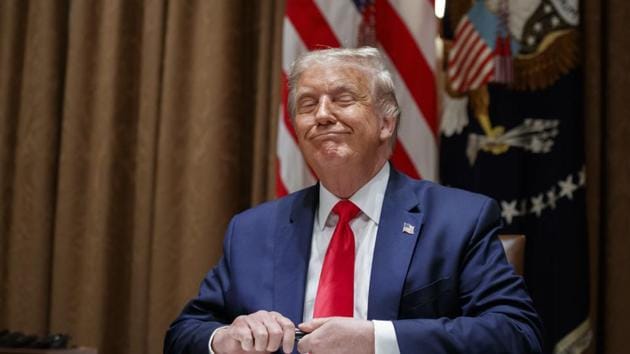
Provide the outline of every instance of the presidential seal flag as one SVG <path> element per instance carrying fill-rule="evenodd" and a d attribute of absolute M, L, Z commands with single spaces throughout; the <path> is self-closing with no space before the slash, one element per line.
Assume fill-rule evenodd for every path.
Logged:
<path fill-rule="evenodd" d="M 397 169 L 414 178 L 436 179 L 438 166 L 437 141 L 436 137 L 438 129 L 436 109 L 437 105 L 435 40 L 437 35 L 437 22 L 431 0 L 287 0 L 283 28 L 282 71 L 282 103 L 279 111 L 276 168 L 276 195 L 282 196 L 313 184 L 316 178 L 305 162 L 299 150 L 287 106 L 287 78 L 291 64 L 298 56 L 306 51 L 333 47 L 358 47 L 366 45 L 377 47 L 385 59 L 396 86 L 396 93 L 402 113 L 397 140 L 391 161 Z"/>
<path fill-rule="evenodd" d="M 579 353 L 589 345 L 592 335 L 588 318 L 588 261 L 585 208 L 585 177 L 583 137 L 582 92 L 578 35 L 579 13 L 577 0 L 454 0 L 447 2 L 447 15 L 444 21 L 445 42 L 440 157 L 441 183 L 490 195 L 500 203 L 506 233 L 526 234 L 525 280 L 544 323 L 547 352 L 564 353 Z"/>

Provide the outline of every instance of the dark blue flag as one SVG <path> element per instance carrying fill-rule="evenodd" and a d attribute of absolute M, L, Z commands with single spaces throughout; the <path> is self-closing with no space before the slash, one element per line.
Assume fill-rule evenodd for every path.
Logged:
<path fill-rule="evenodd" d="M 587 238 L 586 234 L 584 144 L 583 139 L 582 80 L 579 62 L 580 57 L 577 1 L 546 0 L 526 1 L 501 0 L 487 1 L 448 1 L 444 32 L 446 38 L 445 77 L 440 153 L 441 183 L 489 195 L 496 199 L 501 207 L 505 233 L 525 234 L 527 238 L 525 268 L 526 283 L 544 323 L 547 352 L 579 352 L 588 346 L 592 335 L 588 318 L 589 303 Z"/>

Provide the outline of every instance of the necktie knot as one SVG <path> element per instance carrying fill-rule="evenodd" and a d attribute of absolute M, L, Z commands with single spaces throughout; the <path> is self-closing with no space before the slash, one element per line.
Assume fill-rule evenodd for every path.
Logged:
<path fill-rule="evenodd" d="M 341 200 L 333 207 L 332 211 L 339 216 L 339 222 L 348 222 L 356 218 L 360 211 L 360 209 L 353 203 L 349 200 Z"/>

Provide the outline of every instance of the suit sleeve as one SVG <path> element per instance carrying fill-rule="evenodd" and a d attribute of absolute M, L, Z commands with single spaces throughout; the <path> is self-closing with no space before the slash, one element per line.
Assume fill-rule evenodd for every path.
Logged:
<path fill-rule="evenodd" d="M 230 291 L 230 241 L 236 219 L 232 219 L 227 230 L 224 243 L 224 255 L 216 266 L 208 272 L 201 284 L 198 296 L 187 304 L 180 315 L 171 325 L 167 331 L 164 344 L 164 354 L 178 354 L 209 353 L 208 345 L 210 337 L 214 330 L 232 322 L 233 316 L 227 311 L 226 300 Z"/>
<path fill-rule="evenodd" d="M 401 353 L 542 353 L 541 336 L 541 323 L 533 307 L 532 301 L 526 291 L 523 279 L 514 273 L 512 267 L 508 264 L 497 234 L 501 225 L 498 207 L 494 201 L 488 200 L 483 204 L 467 245 L 460 261 L 458 286 L 459 290 L 458 300 L 461 313 L 458 317 L 450 318 L 446 317 L 430 319 L 407 319 L 393 321 L 399 346 Z"/>

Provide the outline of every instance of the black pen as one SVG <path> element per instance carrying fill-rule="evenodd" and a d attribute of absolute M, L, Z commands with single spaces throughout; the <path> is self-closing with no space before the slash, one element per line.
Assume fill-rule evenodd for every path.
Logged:
<path fill-rule="evenodd" d="M 302 339 L 307 333 L 306 333 L 301 330 L 297 328 L 295 330 L 295 340 L 296 342 Z"/>

